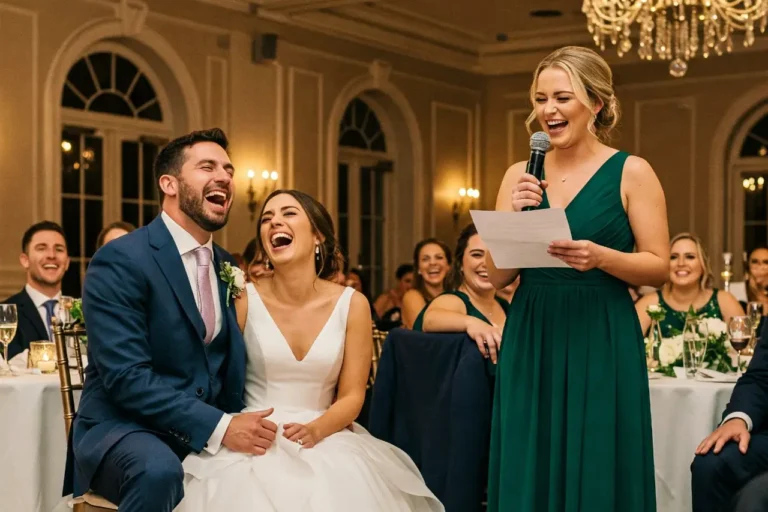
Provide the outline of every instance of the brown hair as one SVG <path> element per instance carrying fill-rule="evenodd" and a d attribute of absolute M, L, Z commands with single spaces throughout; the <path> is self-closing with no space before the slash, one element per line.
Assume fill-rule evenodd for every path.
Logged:
<path fill-rule="evenodd" d="M 264 201 L 257 226 L 261 226 L 261 220 L 264 214 L 264 209 L 269 201 L 277 195 L 286 194 L 292 196 L 300 205 L 306 214 L 312 227 L 313 232 L 321 238 L 319 258 L 315 260 L 315 272 L 321 279 L 331 279 L 339 272 L 343 272 L 344 264 L 344 259 L 337 242 L 332 218 L 326 208 L 319 202 L 311 196 L 301 191 L 290 189 L 278 189 L 271 193 Z M 256 256 L 266 255 L 263 241 L 260 236 L 256 236 L 258 241 Z"/>
<path fill-rule="evenodd" d="M 438 245 L 443 251 L 449 264 L 452 262 L 450 248 L 443 242 L 435 238 L 427 238 L 417 243 L 414 249 L 413 257 L 414 263 L 414 269 L 418 269 L 419 265 L 420 253 L 423 248 L 428 245 Z M 413 288 L 420 293 L 427 303 L 434 299 L 427 289 L 423 278 L 417 271 L 414 276 Z M 444 284 L 444 290 L 447 280 L 447 275 Z"/>
<path fill-rule="evenodd" d="M 463 258 L 467 248 L 470 238 L 478 233 L 474 223 L 470 223 L 462 230 L 457 240 L 456 249 L 455 247 L 451 268 L 446 278 L 446 282 L 452 290 L 458 289 L 463 282 L 464 278 L 462 269 L 463 263 Z"/>
<path fill-rule="evenodd" d="M 136 229 L 134 225 L 130 223 L 122 221 L 117 221 L 105 226 L 99 234 L 97 238 L 96 245 L 96 250 L 102 247 L 107 234 L 114 229 L 120 229 L 130 233 Z"/>
<path fill-rule="evenodd" d="M 696 246 L 700 264 L 702 268 L 702 275 L 699 284 L 701 289 L 708 289 L 712 287 L 713 281 L 713 276 L 709 259 L 703 247 L 701 240 L 697 235 L 686 232 L 678 234 L 671 239 L 670 244 L 670 250 L 678 241 L 685 240 L 691 240 Z M 672 282 L 668 281 L 665 285 L 666 290 L 670 291 L 672 287 Z"/>
<path fill-rule="evenodd" d="M 593 116 L 593 120 L 589 127 L 589 131 L 602 142 L 607 142 L 610 138 L 610 134 L 617 124 L 620 118 L 620 107 L 614 93 L 612 72 L 606 61 L 592 49 L 576 46 L 567 46 L 554 51 L 542 60 L 536 69 L 530 91 L 531 102 L 535 105 L 535 96 L 540 74 L 546 69 L 552 67 L 558 67 L 567 73 L 574 89 L 574 93 L 578 100 L 592 111 L 597 104 L 602 104 L 600 111 Z M 536 114 L 534 109 L 526 121 L 527 130 L 532 134 L 532 125 L 536 118 Z"/>

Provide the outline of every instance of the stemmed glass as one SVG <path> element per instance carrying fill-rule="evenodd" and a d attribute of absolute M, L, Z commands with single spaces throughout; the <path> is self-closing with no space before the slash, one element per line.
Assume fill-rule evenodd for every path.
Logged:
<path fill-rule="evenodd" d="M 73 306 L 74 302 L 74 298 L 70 296 L 61 296 L 59 303 L 59 317 L 65 327 L 69 327 L 72 322 L 71 310 Z"/>
<path fill-rule="evenodd" d="M 4 347 L 4 357 L 7 367 L 0 370 L 0 375 L 8 376 L 13 374 L 10 370 L 8 354 L 8 347 L 15 335 L 17 328 L 18 321 L 17 318 L 17 308 L 15 304 L 0 304 L 0 343 L 2 343 Z"/>
<path fill-rule="evenodd" d="M 742 373 L 741 368 L 741 352 L 747 348 L 752 337 L 752 322 L 749 316 L 735 316 L 730 319 L 728 326 L 728 331 L 730 342 L 733 347 L 737 352 L 737 377 L 741 377 Z"/>
<path fill-rule="evenodd" d="M 755 302 L 749 302 L 747 306 L 747 315 L 749 316 L 752 323 L 752 335 L 749 346 L 747 350 L 747 355 L 752 355 L 757 344 L 758 338 L 758 330 L 763 313 L 763 306 L 761 302 Z"/>
<path fill-rule="evenodd" d="M 683 359 L 685 372 L 687 378 L 695 378 L 697 372 L 704 365 L 704 357 L 706 352 L 708 337 L 708 328 L 706 322 L 701 319 L 695 317 L 691 317 L 686 320 L 683 332 Z"/>

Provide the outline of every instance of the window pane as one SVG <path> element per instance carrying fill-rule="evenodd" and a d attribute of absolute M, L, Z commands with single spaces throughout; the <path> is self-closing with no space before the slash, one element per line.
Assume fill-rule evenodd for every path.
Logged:
<path fill-rule="evenodd" d="M 68 84 L 65 84 L 62 91 L 62 106 L 81 110 L 85 108 L 85 104 L 81 98 L 75 94 Z"/>
<path fill-rule="evenodd" d="M 134 117 L 134 113 L 130 105 L 122 97 L 110 92 L 104 92 L 94 99 L 89 106 L 89 110 L 92 111 L 123 116 Z"/>
<path fill-rule="evenodd" d="M 154 90 L 147 78 L 142 74 L 136 83 L 136 84 L 130 95 L 130 100 L 133 104 L 135 108 L 139 108 L 156 97 Z"/>
<path fill-rule="evenodd" d="M 381 131 L 376 137 L 376 138 L 371 141 L 371 145 L 370 149 L 373 151 L 382 152 L 386 152 L 386 139 Z"/>
<path fill-rule="evenodd" d="M 128 203 L 122 203 L 122 220 L 131 224 L 138 227 L 139 225 L 139 208 L 138 204 Z"/>
<path fill-rule="evenodd" d="M 103 202 L 100 200 L 85 200 L 85 242 L 86 256 L 91 257 L 94 253 L 96 249 L 96 242 L 99 234 L 103 227 Z"/>
<path fill-rule="evenodd" d="M 138 118 L 161 122 L 162 120 L 162 112 L 158 102 L 157 102 L 147 107 L 142 109 L 138 113 Z"/>
<path fill-rule="evenodd" d="M 134 79 L 138 73 L 138 70 L 135 65 L 126 59 L 120 56 L 116 56 L 116 89 L 124 93 L 127 93 Z"/>
<path fill-rule="evenodd" d="M 348 165 L 343 163 L 338 165 L 338 184 L 337 197 L 338 201 L 337 208 L 340 215 L 348 212 Z"/>
<path fill-rule="evenodd" d="M 81 286 L 80 263 L 76 261 L 72 261 L 68 269 L 63 278 L 62 285 L 62 294 L 65 295 L 75 297 L 81 297 Z"/>
<path fill-rule="evenodd" d="M 384 216 L 384 199 L 383 195 L 384 187 L 384 173 L 379 171 L 376 172 L 374 172 L 375 185 L 374 194 L 375 199 L 374 210 L 374 214 L 377 216 Z"/>
<path fill-rule="evenodd" d="M 85 59 L 82 59 L 73 65 L 68 74 L 67 79 L 85 98 L 89 98 L 96 93 L 96 88 L 89 70 L 85 62 Z"/>
<path fill-rule="evenodd" d="M 359 264 L 368 267 L 371 263 L 371 239 L 372 233 L 371 220 L 368 218 L 363 218 L 361 222 L 360 251 Z"/>
<path fill-rule="evenodd" d="M 744 191 L 744 217 L 745 221 L 750 221 L 754 220 L 761 221 L 768 219 L 768 206 L 766 202 L 766 194 L 768 191 L 768 173 L 763 174 L 756 173 L 752 174 L 744 174 L 741 185 Z"/>
<path fill-rule="evenodd" d="M 138 174 L 139 161 L 138 150 L 138 143 L 131 141 L 124 141 L 122 144 L 122 197 L 125 199 L 139 199 Z"/>
<path fill-rule="evenodd" d="M 348 220 L 346 215 L 339 215 L 338 224 L 339 225 L 338 232 L 338 241 L 339 245 L 347 255 L 349 251 L 348 240 Z"/>
<path fill-rule="evenodd" d="M 360 183 L 360 193 L 361 211 L 362 215 L 370 215 L 372 211 L 371 198 L 372 197 L 371 190 L 371 178 L 372 170 L 368 167 L 361 168 Z"/>
<path fill-rule="evenodd" d="M 765 224 L 745 226 L 745 251 L 748 252 L 757 247 L 765 247 L 768 240 L 767 234 L 768 230 Z"/>
<path fill-rule="evenodd" d="M 155 144 L 149 143 L 144 143 L 143 146 L 142 165 L 143 193 L 143 200 L 157 200 L 157 184 L 155 179 L 153 170 L 154 162 L 158 152 L 158 148 Z"/>
<path fill-rule="evenodd" d="M 100 138 L 92 136 L 85 136 L 85 147 L 82 153 L 83 166 L 85 178 L 85 194 L 100 196 L 103 194 L 103 142 Z"/>
<path fill-rule="evenodd" d="M 112 87 L 111 80 L 111 75 L 112 53 L 99 52 L 88 56 L 97 78 L 101 89 L 109 89 Z"/>
<path fill-rule="evenodd" d="M 62 226 L 65 232 L 70 257 L 77 257 L 81 256 L 80 243 L 80 199 L 62 198 Z"/>
<path fill-rule="evenodd" d="M 361 133 L 354 129 L 349 129 L 341 134 L 339 142 L 340 146 L 357 148 L 360 149 L 368 149 L 367 143 L 361 134 Z"/>
<path fill-rule="evenodd" d="M 143 221 L 142 225 L 146 225 L 150 223 L 154 219 L 157 214 L 157 205 L 148 204 L 150 205 L 145 204 L 143 207 Z"/>
<path fill-rule="evenodd" d="M 72 132 L 62 131 L 62 145 L 61 149 L 62 161 L 62 192 L 72 194 L 80 194 L 80 135 Z"/>

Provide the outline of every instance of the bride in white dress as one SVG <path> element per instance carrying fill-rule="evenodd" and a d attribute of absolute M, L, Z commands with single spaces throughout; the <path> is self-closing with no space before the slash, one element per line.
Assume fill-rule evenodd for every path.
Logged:
<path fill-rule="evenodd" d="M 238 319 L 244 332 L 248 359 L 245 390 L 246 412 L 275 409 L 268 419 L 277 424 L 277 438 L 264 455 L 251 455 L 233 452 L 223 447 L 216 455 L 190 454 L 183 462 L 185 473 L 185 497 L 176 512 L 349 512 L 444 511 L 443 507 L 427 487 L 415 465 L 405 452 L 371 436 L 354 421 L 362 407 L 371 359 L 372 337 L 370 309 L 365 296 L 324 279 L 339 271 L 339 258 L 331 219 L 325 208 L 308 195 L 294 191 L 277 191 L 268 197 L 260 218 L 260 246 L 274 271 L 273 276 L 248 285 L 237 301 Z"/>

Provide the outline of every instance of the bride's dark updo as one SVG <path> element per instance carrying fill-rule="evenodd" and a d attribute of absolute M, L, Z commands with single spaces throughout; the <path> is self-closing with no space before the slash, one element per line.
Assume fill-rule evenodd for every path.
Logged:
<path fill-rule="evenodd" d="M 326 279 L 332 278 L 344 269 L 344 258 L 338 245 L 332 218 L 326 208 L 313 197 L 303 192 L 292 189 L 279 189 L 271 193 L 263 203 L 257 226 L 261 226 L 261 220 L 267 203 L 275 196 L 285 194 L 292 196 L 301 206 L 308 218 L 314 234 L 323 241 L 319 244 L 320 251 L 319 258 L 315 258 L 315 271 L 319 278 Z M 257 238 L 257 254 L 267 256 L 260 234 Z"/>

